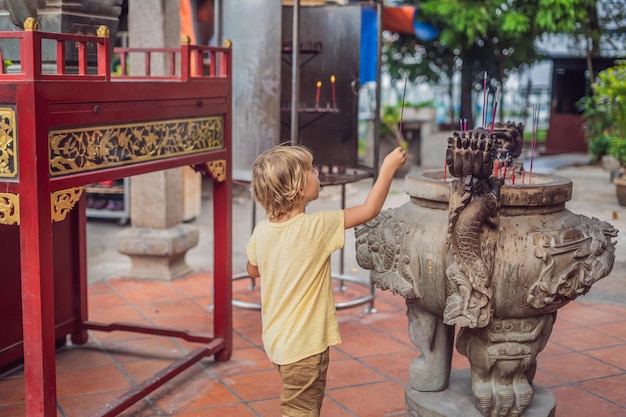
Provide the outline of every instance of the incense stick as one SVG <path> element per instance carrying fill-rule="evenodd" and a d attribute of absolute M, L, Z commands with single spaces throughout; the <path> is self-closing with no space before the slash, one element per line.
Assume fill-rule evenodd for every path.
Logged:
<path fill-rule="evenodd" d="M 540 106 L 533 107 L 533 112 L 531 130 L 532 128 L 531 147 L 530 165 L 529 176 L 529 184 L 533 183 L 532 182 L 532 175 L 533 165 L 536 147 L 536 134 L 538 124 L 539 110 Z"/>
<path fill-rule="evenodd" d="M 494 106 L 491 124 L 490 133 L 493 133 L 496 115 L 497 107 L 498 104 L 501 87 L 502 86 L 498 85 L 495 96 L 494 102 Z"/>
<path fill-rule="evenodd" d="M 483 99 L 482 120 L 482 124 L 481 126 L 484 130 L 486 123 L 486 114 L 487 108 L 486 110 L 487 102 L 487 71 L 485 70 L 483 82 Z"/>
<path fill-rule="evenodd" d="M 402 147 L 402 132 L 403 114 L 406 92 L 407 82 L 407 78 L 405 77 L 404 89 L 402 99 L 401 111 L 400 116 L 400 120 L 398 136 L 397 140 L 398 142 L 398 146 Z"/>

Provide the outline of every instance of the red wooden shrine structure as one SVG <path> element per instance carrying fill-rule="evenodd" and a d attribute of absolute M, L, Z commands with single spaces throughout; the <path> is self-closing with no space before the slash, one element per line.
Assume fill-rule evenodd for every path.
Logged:
<path fill-rule="evenodd" d="M 101 26 L 97 36 L 74 35 L 38 32 L 35 20 L 27 19 L 24 32 L 0 32 L 0 39 L 19 43 L 21 68 L 17 74 L 0 70 L 0 239 L 3 243 L 0 303 L 0 366 L 23 359 L 27 417 L 57 416 L 56 394 L 55 347 L 64 344 L 68 334 L 76 345 L 87 342 L 87 330 L 104 331 L 120 330 L 181 338 L 198 343 L 199 347 L 99 410 L 93 416 L 112 416 L 118 414 L 202 358 L 214 355 L 217 361 L 228 360 L 232 351 L 231 184 L 231 49 L 191 45 L 184 38 L 179 48 L 158 50 L 171 55 L 170 73 L 164 76 L 151 76 L 148 64 L 143 77 L 110 77 L 111 51 L 108 29 Z M 214 306 L 213 335 L 194 334 L 184 330 L 122 323 L 98 323 L 87 320 L 85 184 L 189 165 L 213 180 L 214 274 Z M 44 68 L 42 45 L 56 45 L 56 62 L 52 71 Z M 77 57 L 75 64 L 66 64 L 67 51 L 76 47 Z M 95 50 L 97 64 L 88 63 L 88 50 Z M 152 52 L 145 49 L 147 63 Z"/>

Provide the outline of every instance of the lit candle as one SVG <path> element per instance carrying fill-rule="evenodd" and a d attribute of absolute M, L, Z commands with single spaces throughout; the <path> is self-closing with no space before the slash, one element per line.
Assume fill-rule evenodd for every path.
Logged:
<path fill-rule="evenodd" d="M 511 173 L 511 180 L 513 186 L 515 183 L 515 173 L 513 170 Z"/>
<path fill-rule="evenodd" d="M 315 102 L 315 107 L 317 108 L 319 107 L 319 103 L 320 93 L 322 83 L 321 81 L 317 81 L 316 87 L 317 86 Z"/>
<path fill-rule="evenodd" d="M 336 97 L 335 84 L 335 80 L 336 80 L 334 75 L 331 75 L 330 80 L 331 84 L 332 98 L 332 102 L 333 108 L 336 108 Z"/>

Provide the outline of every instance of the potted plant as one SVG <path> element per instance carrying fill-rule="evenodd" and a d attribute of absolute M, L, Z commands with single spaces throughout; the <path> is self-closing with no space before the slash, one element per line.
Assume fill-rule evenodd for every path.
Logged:
<path fill-rule="evenodd" d="M 593 157 L 600 157 L 605 152 L 615 158 L 620 164 L 620 174 L 614 178 L 618 200 L 621 205 L 626 205 L 626 64 L 626 60 L 616 61 L 616 65 L 598 73 L 596 80 L 591 86 L 593 95 L 582 100 L 583 112 L 590 143 L 590 152 Z"/>
<path fill-rule="evenodd" d="M 425 122 L 434 121 L 436 114 L 435 103 L 433 99 L 412 103 L 406 103 L 402 117 L 404 121 L 405 120 L 421 121 Z"/>
<path fill-rule="evenodd" d="M 620 163 L 620 173 L 612 180 L 616 187 L 616 194 L 618 202 L 621 206 L 626 206 L 626 180 L 625 169 L 624 167 L 626 163 L 626 137 L 614 136 L 611 139 L 609 147 L 609 153 L 617 159 Z"/>
<path fill-rule="evenodd" d="M 596 108 L 594 99 L 590 96 L 585 96 L 576 103 L 582 111 L 585 123 L 584 124 L 585 135 L 587 139 L 589 147 L 589 155 L 592 162 L 599 162 L 606 156 L 610 156 L 609 152 L 610 136 L 607 131 L 611 128 L 611 121 L 607 113 Z"/>

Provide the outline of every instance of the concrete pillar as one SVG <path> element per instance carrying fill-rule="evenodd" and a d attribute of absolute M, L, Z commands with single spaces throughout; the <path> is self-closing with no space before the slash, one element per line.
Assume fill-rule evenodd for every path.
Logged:
<path fill-rule="evenodd" d="M 248 170 L 256 157 L 260 152 L 290 138 L 280 138 L 280 84 L 281 65 L 287 65 L 281 62 L 282 5 L 280 0 L 251 1 L 247 0 L 223 0 L 223 38 L 232 40 L 233 44 L 233 165 L 234 170 Z"/>
<path fill-rule="evenodd" d="M 185 200 L 199 212 L 201 193 L 201 176 L 188 168 L 178 168 L 131 177 L 130 204 L 131 227 L 119 233 L 117 237 L 117 250 L 131 258 L 131 269 L 124 276 L 135 278 L 158 279 L 174 279 L 189 273 L 191 269 L 184 260 L 186 252 L 197 245 L 199 240 L 198 228 L 182 223 L 186 216 L 196 217 L 197 213 L 185 213 Z M 129 47 L 177 47 L 180 43 L 179 0 L 143 0 L 129 2 Z M 165 74 L 167 61 L 156 53 L 151 64 L 152 75 Z M 143 57 L 131 58 L 130 69 L 143 73 Z"/>

